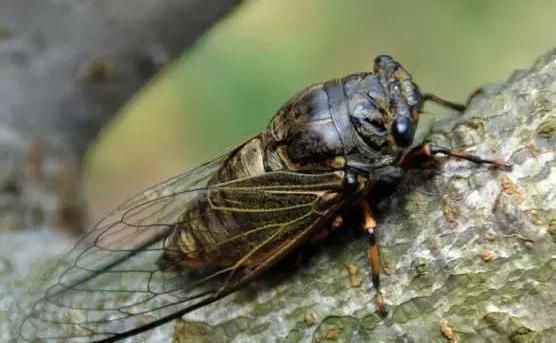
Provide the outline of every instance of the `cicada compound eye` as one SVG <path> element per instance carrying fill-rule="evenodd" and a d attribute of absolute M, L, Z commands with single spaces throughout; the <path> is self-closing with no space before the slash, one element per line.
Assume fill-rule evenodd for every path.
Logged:
<path fill-rule="evenodd" d="M 413 122 L 411 118 L 406 116 L 399 116 L 392 122 L 392 134 L 396 144 L 401 147 L 407 147 L 411 145 L 413 141 L 414 133 L 414 128 Z"/>

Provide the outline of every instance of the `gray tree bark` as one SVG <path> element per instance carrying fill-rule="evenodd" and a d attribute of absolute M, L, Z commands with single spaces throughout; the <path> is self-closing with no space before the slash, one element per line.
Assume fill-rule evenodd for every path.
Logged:
<path fill-rule="evenodd" d="M 42 225 L 76 228 L 81 222 L 81 207 L 79 203 L 80 163 L 89 143 L 94 140 L 99 131 L 127 100 L 163 66 L 192 45 L 198 37 L 241 1 L 235 0 L 25 0 L 2 0 L 0 6 L 0 180 L 0 231 L 16 227 L 20 228 Z"/>

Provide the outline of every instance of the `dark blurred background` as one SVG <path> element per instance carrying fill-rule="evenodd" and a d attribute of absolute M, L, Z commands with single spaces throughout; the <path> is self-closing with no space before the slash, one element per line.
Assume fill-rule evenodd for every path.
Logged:
<path fill-rule="evenodd" d="M 410 71 L 422 89 L 462 103 L 471 91 L 484 84 L 507 78 L 513 70 L 530 66 L 537 57 L 556 45 L 556 4 L 549 0 L 450 1 L 434 0 L 419 1 L 307 0 L 277 0 L 272 1 L 247 1 L 207 33 L 193 48 L 167 67 L 138 94 L 104 130 L 86 158 L 84 183 L 92 218 L 96 218 L 144 187 L 183 171 L 215 155 L 263 128 L 277 109 L 291 96 L 308 85 L 354 72 L 370 70 L 374 56 L 380 54 L 392 54 Z M 438 113 L 441 109 L 428 107 L 429 112 Z"/>

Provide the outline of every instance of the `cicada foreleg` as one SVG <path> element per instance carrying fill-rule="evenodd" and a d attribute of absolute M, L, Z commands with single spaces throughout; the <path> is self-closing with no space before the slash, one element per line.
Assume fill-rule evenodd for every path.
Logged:
<path fill-rule="evenodd" d="M 422 96 L 423 103 L 427 101 L 433 102 L 439 105 L 456 111 L 462 114 L 466 110 L 469 105 L 475 98 L 484 94 L 485 90 L 482 86 L 473 91 L 468 97 L 465 104 L 456 103 L 439 97 L 431 93 L 427 93 Z"/>
<path fill-rule="evenodd" d="M 434 102 L 435 103 L 439 105 L 456 111 L 461 113 L 465 111 L 466 107 L 466 105 L 461 104 L 452 102 L 441 98 L 435 95 L 428 93 L 423 95 L 423 102 L 428 101 Z"/>
<path fill-rule="evenodd" d="M 430 159 L 437 155 L 442 154 L 451 157 L 467 160 L 479 164 L 489 164 L 500 169 L 511 169 L 512 165 L 501 160 L 497 159 L 485 159 L 479 156 L 459 151 L 454 151 L 448 148 L 432 144 L 425 144 L 414 148 L 405 155 L 400 162 L 400 166 L 404 169 L 419 168 L 425 163 L 425 161 Z"/>
<path fill-rule="evenodd" d="M 369 245 L 368 251 L 371 267 L 371 278 L 373 286 L 376 291 L 375 301 L 376 303 L 377 309 L 382 316 L 386 315 L 386 313 L 383 297 L 380 288 L 380 270 L 379 251 L 376 239 L 376 229 L 377 225 L 367 200 L 363 200 L 361 207 L 363 219 L 363 228 L 368 235 Z"/>

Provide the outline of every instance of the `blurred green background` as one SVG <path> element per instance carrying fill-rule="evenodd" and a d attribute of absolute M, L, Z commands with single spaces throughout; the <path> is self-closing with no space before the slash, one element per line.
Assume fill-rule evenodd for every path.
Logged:
<path fill-rule="evenodd" d="M 549 0 L 388 1 L 338 0 L 260 0 L 246 2 L 209 32 L 195 47 L 169 66 L 129 103 L 119 116 L 106 128 L 87 158 L 85 189 L 92 212 L 93 219 L 106 212 L 132 194 L 151 184 L 179 173 L 211 157 L 262 129 L 282 103 L 307 85 L 354 72 L 370 70 L 374 57 L 379 54 L 392 54 L 412 73 L 422 90 L 461 102 L 475 89 L 483 84 L 507 78 L 513 70 L 530 66 L 537 57 L 556 45 L 556 2 Z M 439 108 L 427 108 L 434 113 Z"/>

